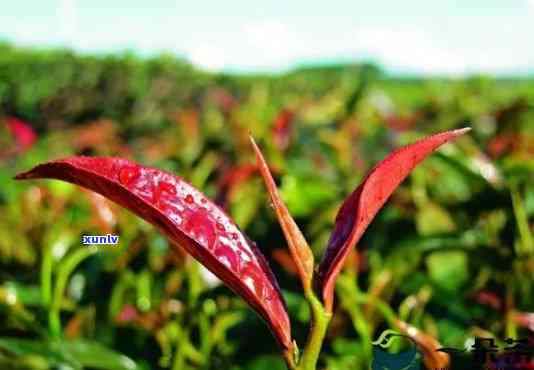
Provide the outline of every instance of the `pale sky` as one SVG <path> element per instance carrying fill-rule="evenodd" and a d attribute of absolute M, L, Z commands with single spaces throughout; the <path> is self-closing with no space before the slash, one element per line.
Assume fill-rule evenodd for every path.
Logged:
<path fill-rule="evenodd" d="M 234 71 L 276 71 L 315 61 L 347 61 L 374 60 L 390 71 L 429 74 L 463 75 L 471 73 L 512 74 L 534 72 L 534 0 L 407 0 L 403 1 L 313 0 L 228 1 L 114 0 L 4 0 L 0 13 L 0 39 L 23 45 L 50 46 L 64 46 L 85 52 L 113 52 L 131 50 L 143 56 L 163 51 L 177 54 L 206 69 Z"/>

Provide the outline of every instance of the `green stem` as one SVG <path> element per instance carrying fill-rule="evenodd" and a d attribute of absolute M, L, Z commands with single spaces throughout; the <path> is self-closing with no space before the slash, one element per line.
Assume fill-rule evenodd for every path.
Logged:
<path fill-rule="evenodd" d="M 200 276 L 200 272 L 199 270 L 201 265 L 196 260 L 190 260 L 186 267 L 186 272 L 188 280 L 189 285 L 188 298 L 188 303 L 190 307 L 195 307 L 197 303 L 198 298 L 202 292 L 202 281 Z"/>
<path fill-rule="evenodd" d="M 316 370 L 318 360 L 322 345 L 332 316 L 332 312 L 328 312 L 318 298 L 310 289 L 306 289 L 304 295 L 310 307 L 312 319 L 308 338 L 301 357 L 296 365 L 295 354 L 290 350 L 284 353 L 284 357 L 289 370 Z M 361 293 L 353 281 L 354 296 L 351 304 L 357 307 L 363 303 L 373 303 L 389 324 L 393 327 L 395 320 L 395 314 L 391 308 L 377 297 L 372 297 L 367 294 Z M 370 343 L 371 337 L 367 327 L 363 328 L 359 327 L 360 334 L 367 333 L 366 338 Z M 359 317 L 363 317 L 358 308 Z"/>
<path fill-rule="evenodd" d="M 360 307 L 362 302 L 363 294 L 360 290 L 357 284 L 356 277 L 352 274 L 343 274 L 338 277 L 337 286 L 341 291 L 339 295 L 342 307 L 345 309 L 350 316 L 354 326 L 354 328 L 361 338 L 366 358 L 370 358 L 372 354 L 372 349 L 371 340 L 372 342 L 370 324 L 365 319 L 363 313 Z"/>
<path fill-rule="evenodd" d="M 64 293 L 69 277 L 76 267 L 85 259 L 95 253 L 89 248 L 81 248 L 70 254 L 62 263 L 58 269 L 57 274 L 57 278 L 54 290 L 53 300 L 49 312 L 49 326 L 50 332 L 53 337 L 59 337 L 61 333 L 61 328 L 60 313 L 61 305 Z"/>
<path fill-rule="evenodd" d="M 202 358 L 208 360 L 210 356 L 213 344 L 212 341 L 213 338 L 210 335 L 210 323 L 208 318 L 205 312 L 201 312 L 199 318 L 198 327 L 200 338 L 200 351 L 202 354 Z"/>
<path fill-rule="evenodd" d="M 109 307 L 108 312 L 108 318 L 112 323 L 119 313 L 124 304 L 124 298 L 126 293 L 129 288 L 135 287 L 135 276 L 130 270 L 126 270 L 122 272 L 118 280 L 114 285 L 111 295 Z"/>
<path fill-rule="evenodd" d="M 183 338 L 182 334 L 180 333 L 176 341 L 176 345 L 174 357 L 173 362 L 172 370 L 179 370 L 184 368 L 185 366 L 185 358 L 184 354 L 182 350 Z"/>
<path fill-rule="evenodd" d="M 325 337 L 332 314 L 331 312 L 327 312 L 319 300 L 311 290 L 305 291 L 305 296 L 310 306 L 312 316 L 312 320 L 308 339 L 299 363 L 296 369 L 301 370 L 315 370 L 324 338 Z"/>
<path fill-rule="evenodd" d="M 519 246 L 518 254 L 525 254 L 534 255 L 534 238 L 530 230 L 527 213 L 525 209 L 524 205 L 519 189 L 518 185 L 512 185 L 511 188 L 512 203 L 515 219 L 516 217 L 517 226 L 519 233 Z"/>
<path fill-rule="evenodd" d="M 41 284 L 41 297 L 43 306 L 48 308 L 50 306 L 52 291 L 52 266 L 53 264 L 52 247 L 49 245 L 44 248 L 41 266 L 40 276 Z"/>

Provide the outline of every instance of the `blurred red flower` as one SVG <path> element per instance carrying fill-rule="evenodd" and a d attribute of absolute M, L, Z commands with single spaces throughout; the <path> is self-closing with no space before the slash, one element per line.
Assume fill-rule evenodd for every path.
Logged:
<path fill-rule="evenodd" d="M 17 118 L 13 117 L 7 117 L 5 120 L 7 126 L 10 132 L 15 139 L 20 149 L 24 151 L 30 148 L 34 144 L 37 139 L 37 135 L 30 125 L 26 122 Z"/>

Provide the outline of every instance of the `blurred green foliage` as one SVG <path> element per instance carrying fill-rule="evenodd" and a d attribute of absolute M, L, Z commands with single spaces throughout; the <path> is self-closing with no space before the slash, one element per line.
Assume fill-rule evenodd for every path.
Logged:
<path fill-rule="evenodd" d="M 534 80 L 479 77 L 460 79 L 427 79 L 388 77 L 373 65 L 346 65 L 302 68 L 284 74 L 239 76 L 201 72 L 182 60 L 166 55 L 143 59 L 129 54 L 106 56 L 81 56 L 67 50 L 37 51 L 0 43 L 0 115 L 20 117 L 36 130 L 39 140 L 30 148 L 21 149 L 4 124 L 0 125 L 0 368 L 18 369 L 164 369 L 283 369 L 275 344 L 267 329 L 244 303 L 187 256 L 172 254 L 167 241 L 147 224 L 102 198 L 64 183 L 49 181 L 15 184 L 12 175 L 43 161 L 74 154 L 122 156 L 176 173 L 197 186 L 227 210 L 267 256 L 280 281 L 291 314 L 295 339 L 302 342 L 309 316 L 286 252 L 285 242 L 256 171 L 247 136 L 250 131 L 264 148 L 285 200 L 310 241 L 318 259 L 323 253 L 340 201 L 353 190 L 371 166 L 393 149 L 430 133 L 471 125 L 474 131 L 430 157 L 398 189 L 364 236 L 338 284 L 336 311 L 320 366 L 326 369 L 365 369 L 370 363 L 371 341 L 391 325 L 394 314 L 450 346 L 460 347 L 473 336 L 526 337 L 534 324 L 521 320 L 523 313 L 534 312 L 534 248 L 532 236 L 534 209 Z M 81 235 L 112 233 L 120 235 L 120 247 L 100 247 L 96 251 L 81 245 Z"/>

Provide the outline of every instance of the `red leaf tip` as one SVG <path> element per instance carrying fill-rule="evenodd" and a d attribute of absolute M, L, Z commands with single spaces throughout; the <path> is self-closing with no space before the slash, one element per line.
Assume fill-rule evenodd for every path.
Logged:
<path fill-rule="evenodd" d="M 250 136 L 251 143 L 256 156 L 257 164 L 259 171 L 263 178 L 272 202 L 273 207 L 276 213 L 277 218 L 285 236 L 292 258 L 295 263 L 305 291 L 311 290 L 314 265 L 314 259 L 313 254 L 306 240 L 290 213 L 282 199 L 266 162 L 261 151 L 254 141 L 253 137 Z"/>
<path fill-rule="evenodd" d="M 350 250 L 359 240 L 368 226 L 390 196 L 415 167 L 440 146 L 470 131 L 470 126 L 460 129 L 443 132 L 424 138 L 414 143 L 395 150 L 373 168 L 353 193 L 346 198 L 336 217 L 335 225 L 322 261 L 319 266 L 319 276 L 322 287 L 322 294 L 327 310 L 332 310 L 334 283 Z"/>
<path fill-rule="evenodd" d="M 463 128 L 450 131 L 457 136 L 458 136 L 462 135 L 472 130 L 472 128 L 470 127 L 465 127 Z"/>

